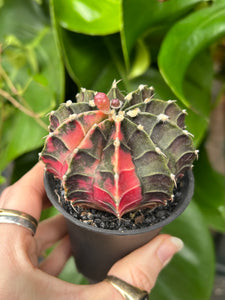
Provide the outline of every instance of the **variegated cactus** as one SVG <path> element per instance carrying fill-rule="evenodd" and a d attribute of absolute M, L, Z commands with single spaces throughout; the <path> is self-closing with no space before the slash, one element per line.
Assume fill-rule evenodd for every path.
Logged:
<path fill-rule="evenodd" d="M 74 206 L 78 205 L 90 207 L 108 211 L 120 218 L 127 212 L 146 207 L 153 207 L 164 204 L 169 200 L 173 201 L 173 191 L 177 181 L 192 164 L 198 153 L 194 148 L 191 135 L 185 128 L 184 122 L 186 111 L 179 108 L 174 100 L 164 101 L 153 98 L 153 89 L 141 84 L 138 89 L 124 96 L 117 87 L 118 82 L 114 81 L 110 90 L 106 96 L 106 94 L 84 89 L 77 95 L 77 103 L 68 101 L 60 106 L 57 110 L 50 113 L 50 132 L 46 140 L 44 148 L 40 156 L 41 160 L 46 164 L 47 171 L 54 174 L 61 181 L 65 191 L 65 199 Z"/>

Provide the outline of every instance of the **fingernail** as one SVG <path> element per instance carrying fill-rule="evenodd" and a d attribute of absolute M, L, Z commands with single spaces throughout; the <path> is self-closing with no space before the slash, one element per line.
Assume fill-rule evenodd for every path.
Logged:
<path fill-rule="evenodd" d="M 176 237 L 170 237 L 170 238 L 165 240 L 159 247 L 157 251 L 157 255 L 161 262 L 162 262 L 163 266 L 166 266 L 170 261 L 174 255 L 176 253 L 182 249 L 184 244 L 182 240 Z"/>
<path fill-rule="evenodd" d="M 184 244 L 182 240 L 179 238 L 171 236 L 173 237 L 170 238 L 172 243 L 177 247 L 177 251 L 179 251 L 183 248 Z"/>

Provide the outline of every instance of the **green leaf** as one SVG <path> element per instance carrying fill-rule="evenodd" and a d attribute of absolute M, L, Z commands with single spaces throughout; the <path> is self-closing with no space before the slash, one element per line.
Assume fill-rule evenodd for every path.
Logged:
<path fill-rule="evenodd" d="M 143 40 L 139 39 L 137 43 L 136 48 L 135 58 L 130 72 L 128 76 L 129 79 L 132 79 L 141 75 L 146 72 L 150 64 L 150 53 Z"/>
<path fill-rule="evenodd" d="M 43 137 L 47 132 L 32 118 L 19 111 L 18 111 L 6 120 L 4 122 L 2 130 L 3 132 L 1 139 L 0 150 L 0 170 L 2 170 L 6 167 L 8 163 L 14 159 L 22 154 L 41 146 L 44 142 Z M 36 157 L 36 161 L 38 161 L 38 157 Z"/>
<path fill-rule="evenodd" d="M 0 8 L 4 5 L 4 1 L 6 0 L 0 0 Z"/>
<path fill-rule="evenodd" d="M 121 63 L 121 57 L 120 42 L 118 34 L 107 37 L 95 36 L 89 36 L 70 32 L 62 28 L 58 27 L 59 38 L 63 52 L 66 67 L 71 77 L 79 87 L 84 87 L 88 89 L 95 89 L 106 92 L 110 87 L 113 80 L 122 78 L 126 80 L 123 67 Z"/>
<path fill-rule="evenodd" d="M 174 259 L 172 261 L 161 273 L 158 279 L 155 287 L 151 293 L 151 298 L 155 300 L 204 300 L 208 300 L 210 299 L 214 278 L 214 253 L 211 235 L 210 234 L 207 228 L 202 215 L 195 203 L 192 200 L 185 212 L 177 219 L 167 226 L 163 231 L 164 232 L 180 238 L 184 241 L 184 247 L 180 253 L 175 255 Z"/>
<path fill-rule="evenodd" d="M 53 217 L 57 215 L 59 213 L 55 207 L 52 206 L 42 211 L 41 217 L 40 219 L 41 221 L 46 219 L 49 218 Z"/>
<path fill-rule="evenodd" d="M 224 20 L 225 8 L 225 3 L 216 2 L 210 7 L 199 10 L 180 21 L 173 26 L 164 40 L 160 51 L 158 60 L 160 71 L 167 83 L 178 97 L 183 101 L 183 103 L 189 107 L 194 107 L 197 111 L 199 107 L 187 97 L 184 91 L 183 84 L 187 69 L 193 58 L 211 43 L 223 36 L 225 32 L 225 24 Z M 201 105 L 201 113 L 206 114 Z"/>
<path fill-rule="evenodd" d="M 92 35 L 104 35 L 114 33 L 120 31 L 121 27 L 121 0 L 110 0 L 98 1 L 88 0 L 84 1 L 78 0 L 54 0 L 54 3 L 56 19 L 63 28 L 76 32 L 81 33 Z"/>
<path fill-rule="evenodd" d="M 194 134 L 195 145 L 198 146 L 204 138 L 205 131 L 208 126 L 209 121 L 208 117 L 212 108 L 211 99 L 211 90 L 213 79 L 213 63 L 212 58 L 208 50 L 204 50 L 195 57 L 192 61 L 188 67 L 183 85 L 184 92 L 187 98 L 193 105 L 188 111 L 188 115 L 186 119 L 187 128 Z M 204 68 L 201 67 L 204 66 Z"/>
<path fill-rule="evenodd" d="M 61 45 L 63 49 L 64 57 L 67 68 L 70 75 L 77 84 L 86 88 L 90 88 L 96 79 L 102 71 L 109 60 L 109 56 L 105 49 L 104 40 L 100 37 L 95 37 L 78 34 L 70 32 L 59 27 L 60 34 L 59 34 Z"/>
<path fill-rule="evenodd" d="M 1 88 L 11 94 L 22 105 L 26 108 L 42 116 L 62 101 L 64 92 L 64 72 L 58 49 L 50 25 L 50 21 L 43 8 L 34 1 L 25 2 L 21 0 L 16 1 L 8 0 L 0 10 L 0 18 L 1 22 L 0 31 L 0 40 L 3 45 L 1 59 L 2 67 L 4 71 L 0 70 L 0 72 L 5 72 L 19 93 L 18 98 L 10 89 L 9 81 L 1 74 L 2 83 Z M 0 129 L 0 137 L 1 141 L 0 150 L 0 169 L 3 169 L 9 162 L 22 154 L 41 146 L 43 142 L 42 136 L 46 135 L 46 131 L 37 123 L 35 119 L 23 113 L 11 105 L 7 100 L 0 97 L 1 107 L 1 115 L 2 119 Z M 5 112 L 9 110 L 8 107 L 11 107 L 9 116 Z"/>
<path fill-rule="evenodd" d="M 213 79 L 213 63 L 211 55 L 208 49 L 199 53 L 191 62 L 187 69 L 185 78 L 183 84 L 183 88 L 185 96 L 188 100 L 191 105 L 193 110 L 200 115 L 200 117 L 204 118 L 204 116 L 207 121 L 212 107 L 211 102 L 211 90 Z"/>
<path fill-rule="evenodd" d="M 5 177 L 4 177 L 0 175 L 0 185 L 4 184 L 6 181 Z"/>
<path fill-rule="evenodd" d="M 3 67 L 13 83 L 18 89 L 25 100 L 28 106 L 36 112 L 44 114 L 53 109 L 56 103 L 62 102 L 64 80 L 62 76 L 63 72 L 62 65 L 60 61 L 58 52 L 56 51 L 56 47 L 51 30 L 45 28 L 39 33 L 45 32 L 45 33 L 40 42 L 34 50 L 28 43 L 27 45 L 27 49 L 10 48 L 3 52 L 2 63 Z"/>
<path fill-rule="evenodd" d="M 114 79 L 119 79 L 123 78 L 125 83 L 127 80 L 124 69 L 122 52 L 120 38 L 120 34 L 115 34 L 104 37 L 102 36 L 98 36 L 86 35 L 69 31 L 60 26 L 55 15 L 55 11 L 54 6 L 55 2 L 51 0 L 51 15 L 55 30 L 62 50 L 63 56 L 68 73 L 78 86 L 78 88 L 83 87 L 90 89 L 98 89 L 102 91 L 106 91 L 109 89 L 111 84 Z"/>
<path fill-rule="evenodd" d="M 147 30 L 152 30 L 157 27 L 163 24 L 170 24 L 183 16 L 187 13 L 197 4 L 203 1 L 197 0 L 191 0 L 187 1 L 179 0 L 171 0 L 166 2 L 160 3 L 159 1 L 153 0 L 145 1 L 147 0 L 123 0 L 123 24 L 121 36 L 122 40 L 124 55 L 127 64 L 129 64 L 129 57 L 132 50 L 137 39 Z"/>
<path fill-rule="evenodd" d="M 74 259 L 71 257 L 67 262 L 62 272 L 60 273 L 59 278 L 65 281 L 75 284 L 88 284 L 88 280 L 80 273 L 77 270 L 75 264 Z"/>
<path fill-rule="evenodd" d="M 196 113 L 192 110 L 191 109 L 187 109 L 187 112 L 188 114 L 186 118 L 187 130 L 191 133 L 192 133 L 194 137 L 193 140 L 196 147 L 200 147 L 199 146 L 204 138 L 207 131 L 208 125 L 208 121 L 203 117 Z"/>
<path fill-rule="evenodd" d="M 13 169 L 12 173 L 10 177 L 10 184 L 12 184 L 19 180 L 22 176 L 30 170 L 37 162 L 38 153 L 42 150 L 39 148 L 32 151 L 30 151 L 22 155 L 13 161 Z"/>
<path fill-rule="evenodd" d="M 225 232 L 225 209 L 224 205 L 225 193 L 224 185 L 225 179 L 223 175 L 215 171 L 211 166 L 207 156 L 206 149 L 202 148 L 199 155 L 199 160 L 196 164 L 194 171 L 196 184 L 195 191 L 195 200 L 199 206 L 203 214 L 208 225 L 212 228 L 218 231 Z"/>
<path fill-rule="evenodd" d="M 129 92 L 136 89 L 141 84 L 147 85 L 149 86 L 153 86 L 155 91 L 154 93 L 156 98 L 167 100 L 172 99 L 174 99 L 175 95 L 174 94 L 166 84 L 158 70 L 154 68 L 149 68 L 146 73 L 141 76 L 138 77 L 131 80 L 130 83 L 131 84 Z"/>

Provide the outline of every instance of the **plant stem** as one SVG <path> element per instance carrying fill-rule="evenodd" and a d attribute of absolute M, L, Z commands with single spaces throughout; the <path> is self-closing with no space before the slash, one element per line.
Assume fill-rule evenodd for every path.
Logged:
<path fill-rule="evenodd" d="M 28 48 L 33 49 L 37 47 L 40 43 L 41 41 L 50 30 L 50 27 L 44 27 L 34 39 L 28 44 L 27 45 Z"/>
<path fill-rule="evenodd" d="M 10 79 L 5 71 L 1 66 L 0 64 L 0 74 L 5 80 L 13 94 L 17 95 L 18 97 L 20 96 L 17 90 Z"/>
<path fill-rule="evenodd" d="M 43 128 L 48 131 L 48 128 L 46 124 L 40 119 L 40 115 L 25 107 L 13 97 L 6 91 L 2 89 L 0 89 L 0 95 L 11 103 L 15 107 L 27 115 L 31 117 Z M 3 68 L 2 69 L 1 62 L 2 44 L 0 44 L 0 74 L 6 82 L 12 93 L 16 95 L 22 103 L 25 102 L 25 101 L 16 88 Z"/>
<path fill-rule="evenodd" d="M 38 124 L 43 128 L 46 130 L 48 130 L 47 125 L 41 120 L 39 115 L 32 111 L 28 109 L 22 105 L 13 97 L 7 92 L 1 89 L 0 90 L 0 95 L 11 103 L 15 107 L 27 115 L 35 119 Z"/>

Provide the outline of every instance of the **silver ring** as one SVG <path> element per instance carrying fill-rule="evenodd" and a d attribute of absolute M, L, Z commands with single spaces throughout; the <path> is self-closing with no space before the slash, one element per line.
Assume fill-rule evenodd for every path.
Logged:
<path fill-rule="evenodd" d="M 33 236 L 35 233 L 37 228 L 38 222 L 35 218 L 28 214 L 20 211 L 9 209 L 0 209 L 0 223 L 14 224 L 25 227 L 31 231 Z"/>
<path fill-rule="evenodd" d="M 147 291 L 140 289 L 132 285 L 131 285 L 115 276 L 112 276 L 108 275 L 105 280 L 105 281 L 110 283 L 113 287 L 117 289 L 124 298 L 126 300 L 147 300 L 149 299 L 149 295 Z"/>

